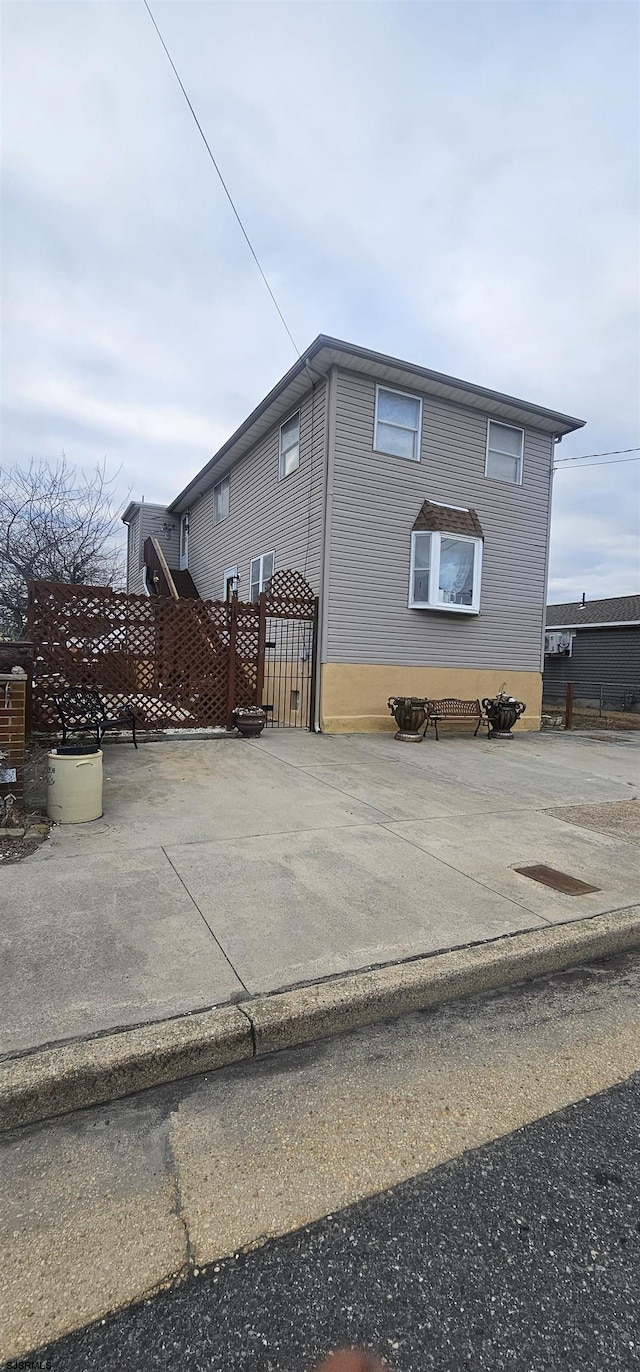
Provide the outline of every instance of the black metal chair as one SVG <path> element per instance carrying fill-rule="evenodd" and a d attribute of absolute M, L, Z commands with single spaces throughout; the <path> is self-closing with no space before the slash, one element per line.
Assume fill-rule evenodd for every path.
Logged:
<path fill-rule="evenodd" d="M 65 743 L 69 734 L 94 732 L 99 747 L 106 732 L 125 728 L 131 728 L 134 747 L 138 747 L 136 739 L 136 717 L 132 708 L 127 705 L 120 706 L 118 714 L 111 716 L 98 692 L 87 687 L 79 687 L 68 689 L 52 697 L 62 724 L 62 743 Z"/>

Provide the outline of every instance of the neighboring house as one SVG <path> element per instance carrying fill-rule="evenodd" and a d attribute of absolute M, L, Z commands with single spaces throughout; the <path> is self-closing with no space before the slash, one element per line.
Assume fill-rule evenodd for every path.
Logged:
<path fill-rule="evenodd" d="M 548 606 L 546 617 L 544 675 L 544 692 L 550 701 L 564 697 L 567 682 L 574 683 L 574 697 L 584 703 L 629 709 L 640 707 L 640 595 L 632 595 Z"/>
<path fill-rule="evenodd" d="M 493 693 L 505 681 L 510 692 L 527 703 L 524 728 L 540 727 L 541 676 L 554 442 L 584 422 L 526 402 L 321 335 L 222 447 L 166 509 L 132 502 L 123 517 L 129 528 L 128 590 L 143 591 L 143 545 L 153 525 L 169 566 L 187 568 L 201 598 L 221 599 L 237 588 L 240 599 L 256 599 L 276 568 L 301 571 L 320 598 L 318 725 L 329 732 L 394 728 L 386 707 L 389 694 L 474 698 Z"/>

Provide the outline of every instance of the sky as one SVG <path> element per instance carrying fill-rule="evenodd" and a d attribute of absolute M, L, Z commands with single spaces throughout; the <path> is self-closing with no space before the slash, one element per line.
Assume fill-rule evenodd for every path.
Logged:
<path fill-rule="evenodd" d="M 297 345 L 301 350 L 323 332 L 584 418 L 588 427 L 562 441 L 557 458 L 640 446 L 639 187 L 639 8 L 629 0 L 503 0 L 499 3 L 260 0 L 149 0 L 153 11 Z M 66 458 L 85 469 L 106 458 L 120 497 L 162 502 L 175 496 L 296 359 L 293 347 L 268 296 L 141 0 L 10 0 L 3 9 L 3 461 Z M 640 591 L 640 462 L 582 468 L 565 462 L 555 476 L 550 602 Z"/>

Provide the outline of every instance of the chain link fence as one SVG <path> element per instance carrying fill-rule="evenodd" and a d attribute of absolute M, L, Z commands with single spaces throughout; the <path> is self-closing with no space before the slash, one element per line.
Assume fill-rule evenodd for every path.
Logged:
<path fill-rule="evenodd" d="M 611 682 L 596 680 L 584 679 L 576 683 L 543 681 L 543 727 L 586 728 L 596 725 L 600 728 L 640 730 L 640 682 Z"/>

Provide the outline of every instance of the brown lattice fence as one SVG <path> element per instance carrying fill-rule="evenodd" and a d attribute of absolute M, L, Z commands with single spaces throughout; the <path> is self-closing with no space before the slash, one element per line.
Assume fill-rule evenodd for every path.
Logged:
<path fill-rule="evenodd" d="M 29 586 L 29 636 L 34 645 L 33 688 L 33 725 L 37 729 L 57 728 L 58 719 L 52 697 L 66 688 L 83 685 L 99 691 L 110 714 L 126 703 L 133 706 L 140 726 L 157 729 L 230 726 L 233 707 L 264 702 L 274 723 L 281 715 L 274 707 L 276 680 L 286 680 L 285 698 L 290 702 L 296 689 L 301 709 L 289 712 L 289 724 L 309 726 L 313 668 L 311 649 L 298 646 L 314 643 L 317 604 L 306 582 L 296 573 L 281 571 L 273 579 L 271 590 L 262 594 L 257 603 L 231 602 L 129 595 L 108 589 L 37 581 Z M 290 620 L 307 629 L 297 631 L 295 663 L 290 662 L 281 626 Z M 279 647 L 276 659 L 265 661 L 267 647 L 276 637 Z"/>
<path fill-rule="evenodd" d="M 30 586 L 29 631 L 35 646 L 33 697 L 34 727 L 46 729 L 57 726 L 57 716 L 51 697 L 69 687 L 84 685 L 99 691 L 110 711 L 125 703 L 132 704 L 142 728 L 193 728 L 225 725 L 235 704 L 254 704 L 257 698 L 260 618 L 258 606 L 186 599 L 177 602 L 167 598 L 128 595 L 103 588 L 36 582 Z M 231 637 L 235 643 L 231 670 Z"/>

